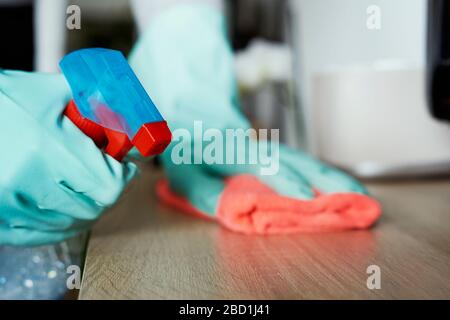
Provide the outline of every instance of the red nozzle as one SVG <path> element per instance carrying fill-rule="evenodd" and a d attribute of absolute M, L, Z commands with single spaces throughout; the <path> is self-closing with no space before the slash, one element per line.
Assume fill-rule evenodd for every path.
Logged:
<path fill-rule="evenodd" d="M 138 149 L 143 157 L 150 156 L 159 154 L 163 152 L 171 141 L 172 135 L 170 130 L 167 125 L 166 121 L 160 121 L 158 122 L 148 123 L 141 126 L 141 127 L 134 137 L 131 143 Z"/>
<path fill-rule="evenodd" d="M 120 162 L 131 149 L 134 145 L 144 157 L 155 155 L 162 153 L 171 141 L 171 132 L 165 121 L 143 124 L 131 142 L 125 133 L 120 132 L 106 128 L 87 118 L 81 115 L 73 100 L 71 100 L 67 106 L 64 113 L 83 133 L 91 138 L 100 149 L 104 149 L 105 152 Z"/>

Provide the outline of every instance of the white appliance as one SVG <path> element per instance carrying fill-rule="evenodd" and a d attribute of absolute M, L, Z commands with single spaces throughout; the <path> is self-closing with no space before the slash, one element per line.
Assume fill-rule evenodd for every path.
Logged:
<path fill-rule="evenodd" d="M 303 125 L 307 136 L 307 149 L 319 157 L 363 177 L 426 175 L 450 172 L 450 126 L 434 119 L 429 115 L 425 97 L 426 0 L 292 0 L 290 4 L 292 40 L 294 48 L 295 70 L 294 74 L 298 88 Z M 375 7 L 379 18 L 379 28 L 370 28 L 367 23 L 373 16 Z"/>

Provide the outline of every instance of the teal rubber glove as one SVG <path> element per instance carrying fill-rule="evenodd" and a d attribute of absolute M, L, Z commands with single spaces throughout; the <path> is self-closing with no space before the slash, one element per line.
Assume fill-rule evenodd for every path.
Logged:
<path fill-rule="evenodd" d="M 184 142 L 195 144 L 194 121 L 202 121 L 203 129 L 212 128 L 222 131 L 231 128 L 241 128 L 246 129 L 251 127 L 239 110 L 237 88 L 233 70 L 233 57 L 226 36 L 226 28 L 224 16 L 214 8 L 202 5 L 180 5 L 167 10 L 153 20 L 134 48 L 129 59 L 132 66 L 174 132 L 174 141 L 161 157 L 172 190 L 185 197 L 199 210 L 211 215 L 215 213 L 220 195 L 224 188 L 223 177 L 240 174 L 252 174 L 281 194 L 308 200 L 314 196 L 313 188 L 326 192 L 353 192 L 366 193 L 366 189 L 354 179 L 306 154 L 283 145 L 279 145 L 279 171 L 274 175 L 261 175 L 261 165 L 199 164 L 176 164 L 172 153 L 178 142 L 176 129 L 188 129 L 194 140 Z M 224 146 L 225 153 L 232 146 Z M 254 140 L 251 144 L 260 144 Z"/>
<path fill-rule="evenodd" d="M 31 73 L 0 70 L 0 147 L 2 148 L 0 160 L 0 244 L 25 245 L 38 245 L 57 242 L 86 230 L 99 216 L 101 212 L 115 202 L 128 182 L 136 172 L 136 165 L 129 163 L 122 164 L 101 152 L 90 139 L 83 134 L 69 119 L 62 114 L 66 105 L 70 98 L 70 91 L 62 75 Z"/>

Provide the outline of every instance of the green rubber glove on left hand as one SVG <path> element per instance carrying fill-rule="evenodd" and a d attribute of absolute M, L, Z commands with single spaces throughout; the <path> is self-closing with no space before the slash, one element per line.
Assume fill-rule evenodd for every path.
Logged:
<path fill-rule="evenodd" d="M 31 73 L 0 70 L 0 145 L 1 149 L 0 166 L 0 244 L 27 245 L 38 245 L 57 242 L 87 230 L 99 216 L 103 210 L 114 204 L 126 185 L 136 172 L 135 164 L 129 163 L 122 164 L 100 151 L 90 138 L 86 137 L 63 113 L 70 98 L 70 91 L 62 75 Z"/>
<path fill-rule="evenodd" d="M 133 50 L 129 60 L 134 70 L 174 132 L 174 141 L 161 157 L 172 190 L 185 197 L 199 210 L 211 215 L 215 214 L 219 198 L 224 188 L 223 177 L 241 174 L 252 174 L 281 194 L 308 200 L 314 196 L 313 188 L 326 192 L 353 192 L 366 193 L 366 189 L 354 179 L 338 170 L 328 166 L 306 154 L 283 145 L 279 149 L 279 167 L 277 173 L 272 175 L 261 175 L 261 164 L 255 164 L 176 164 L 173 153 L 180 143 L 177 139 L 177 129 L 187 129 L 193 139 L 184 141 L 188 144 L 195 144 L 194 121 L 201 121 L 204 130 L 209 128 L 216 129 L 223 133 L 227 129 L 246 129 L 251 126 L 239 110 L 232 54 L 226 36 L 226 26 L 223 14 L 214 8 L 202 5 L 180 5 L 167 10 L 154 19 Z M 224 153 L 230 152 L 231 145 L 224 145 Z M 254 140 L 251 144 L 260 144 Z"/>

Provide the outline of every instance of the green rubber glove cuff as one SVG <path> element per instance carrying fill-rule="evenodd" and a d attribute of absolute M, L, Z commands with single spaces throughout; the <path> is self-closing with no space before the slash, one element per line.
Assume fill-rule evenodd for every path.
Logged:
<path fill-rule="evenodd" d="M 172 7 L 155 18 L 141 37 L 131 53 L 129 59 L 130 63 L 167 121 L 172 130 L 179 128 L 184 128 L 192 131 L 194 120 L 203 121 L 205 127 L 221 129 L 230 128 L 249 128 L 250 124 L 240 112 L 238 102 L 237 88 L 234 74 L 233 55 L 226 36 L 226 24 L 224 15 L 219 10 L 199 3 L 198 5 L 181 5 Z"/>

